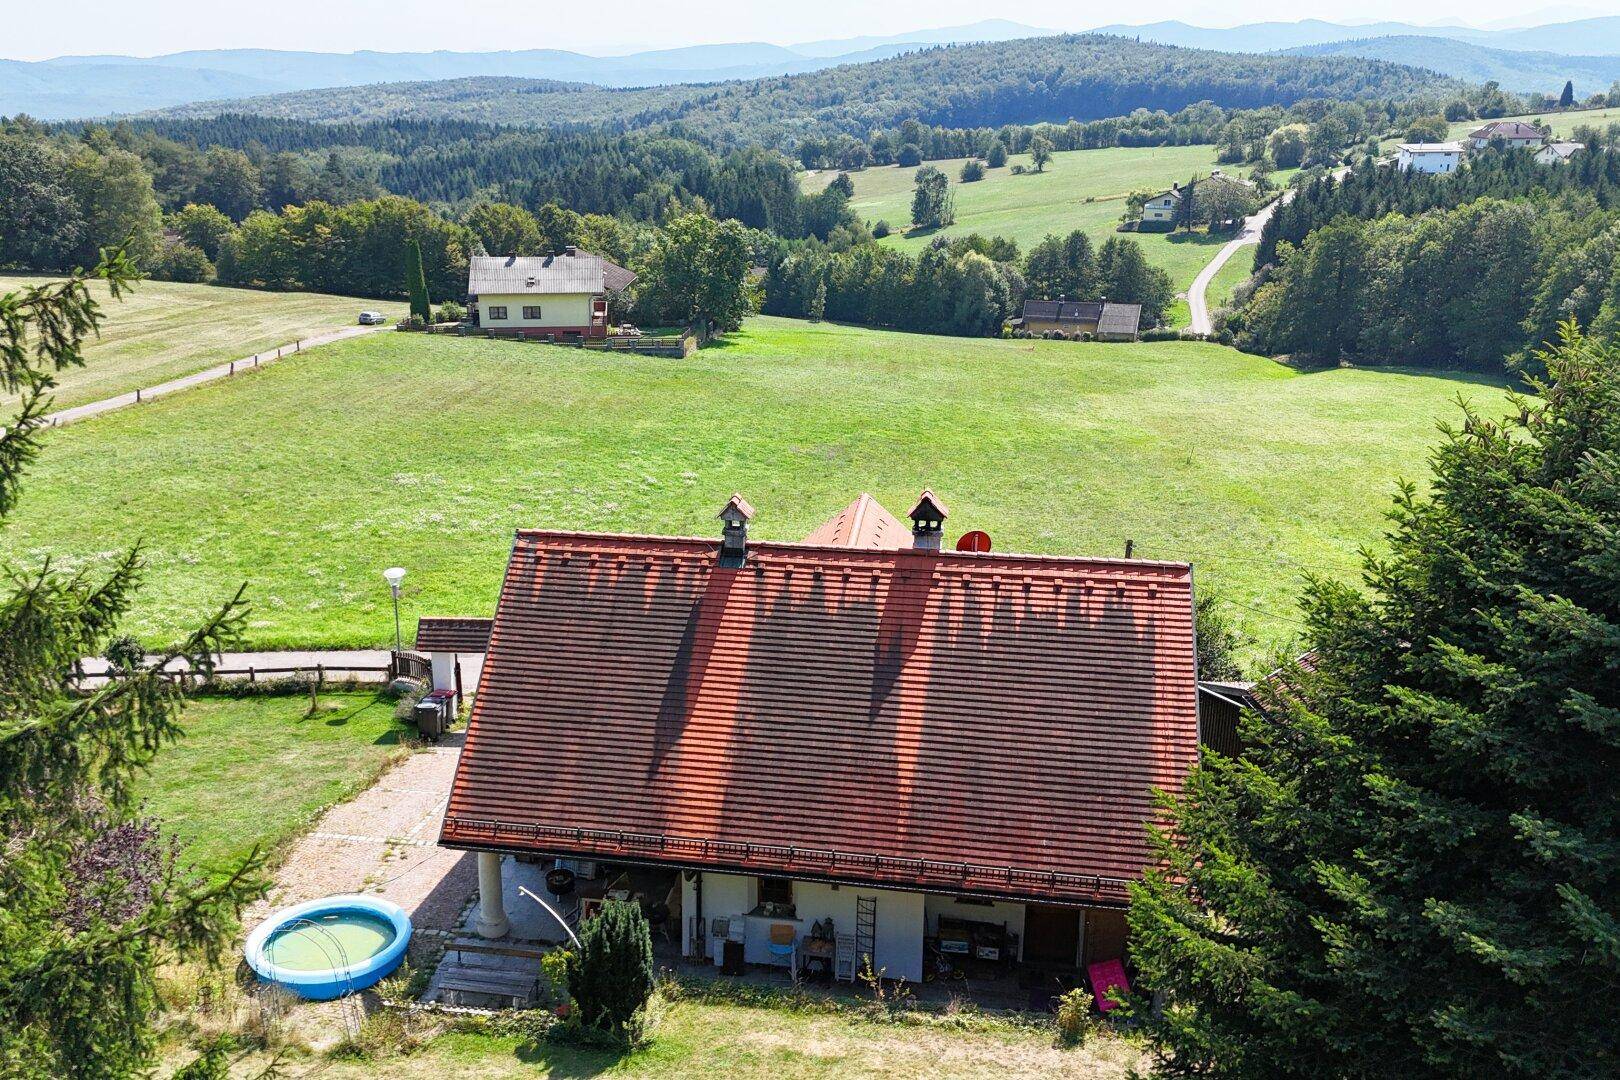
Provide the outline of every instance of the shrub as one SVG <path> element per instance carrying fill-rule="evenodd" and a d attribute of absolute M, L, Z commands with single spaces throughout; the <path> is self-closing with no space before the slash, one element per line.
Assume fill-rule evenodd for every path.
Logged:
<path fill-rule="evenodd" d="M 465 308 L 454 301 L 446 301 L 439 306 L 437 314 L 437 323 L 453 323 L 462 321 L 466 315 Z"/>
<path fill-rule="evenodd" d="M 891 234 L 891 228 L 886 220 L 880 220 L 873 226 L 872 233 L 874 238 L 881 239 Z"/>
<path fill-rule="evenodd" d="M 404 325 L 407 329 L 418 331 L 425 329 L 426 323 L 422 315 L 417 313 L 412 313 L 405 322 Z"/>
<path fill-rule="evenodd" d="M 1171 221 L 1142 220 L 1136 224 L 1136 231 L 1147 233 L 1169 233 L 1175 228 L 1175 223 Z"/>
<path fill-rule="evenodd" d="M 1083 1043 L 1093 1023 L 1092 997 L 1083 987 L 1076 987 L 1065 992 L 1058 1000 L 1056 1008 L 1056 1024 L 1060 1039 L 1065 1046 L 1077 1046 Z"/>
<path fill-rule="evenodd" d="M 1024 165 L 1020 164 L 1014 164 L 1010 170 L 1013 175 L 1024 175 L 1027 171 Z"/>
<path fill-rule="evenodd" d="M 215 266 L 201 248 L 182 242 L 173 242 L 165 245 L 158 255 L 152 269 L 153 276 L 163 280 L 186 283 L 205 283 L 215 276 Z"/>
<path fill-rule="evenodd" d="M 1180 331 L 1163 327 L 1145 330 L 1140 333 L 1140 340 L 1147 342 L 1158 342 L 1180 340 Z"/>
<path fill-rule="evenodd" d="M 982 180 L 985 174 L 985 166 L 978 160 L 971 159 L 963 163 L 960 173 L 960 181 L 965 184 Z"/>
<path fill-rule="evenodd" d="M 115 671 L 126 673 L 137 671 L 145 666 L 146 651 L 139 640 L 132 635 L 124 634 L 110 640 L 102 656 Z"/>
<path fill-rule="evenodd" d="M 1008 157 L 1006 146 L 998 139 L 992 143 L 986 156 L 986 163 L 989 168 L 1000 168 L 1006 165 Z"/>
<path fill-rule="evenodd" d="M 637 904 L 626 901 L 608 901 L 599 914 L 582 925 L 578 950 L 569 954 L 565 966 L 568 990 L 574 1001 L 581 1024 L 617 1038 L 629 1038 L 633 1021 L 646 1005 L 653 988 L 653 958 L 648 925 Z"/>

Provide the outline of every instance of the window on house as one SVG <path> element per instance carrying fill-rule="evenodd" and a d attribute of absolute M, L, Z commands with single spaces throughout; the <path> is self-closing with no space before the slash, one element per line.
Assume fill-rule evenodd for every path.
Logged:
<path fill-rule="evenodd" d="M 542 317 L 540 305 L 525 305 L 522 309 L 522 317 L 527 320 L 538 320 Z"/>
<path fill-rule="evenodd" d="M 760 904 L 792 905 L 793 901 L 792 881 L 786 878 L 768 877 L 759 877 L 758 882 L 758 898 Z"/>
<path fill-rule="evenodd" d="M 488 316 L 491 321 L 499 321 L 508 319 L 507 306 L 490 306 L 488 309 Z"/>

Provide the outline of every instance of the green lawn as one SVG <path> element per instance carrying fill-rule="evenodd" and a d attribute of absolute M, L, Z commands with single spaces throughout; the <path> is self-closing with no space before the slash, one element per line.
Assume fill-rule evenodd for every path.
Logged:
<path fill-rule="evenodd" d="M 392 704 L 368 693 L 323 693 L 320 712 L 308 717 L 309 697 L 304 694 L 236 698 L 204 696 L 189 703 L 183 722 L 186 736 L 157 755 L 152 771 L 140 782 L 138 795 L 181 841 L 184 861 L 211 872 L 236 864 L 257 845 L 272 853 L 307 827 L 321 810 L 364 789 L 401 750 Z"/>
<path fill-rule="evenodd" d="M 329 330 L 354 324 L 361 308 L 381 311 L 395 319 L 405 315 L 404 304 L 308 293 L 284 293 L 150 281 L 140 283 L 122 302 L 106 307 L 109 313 L 100 338 L 86 351 L 87 367 L 59 372 L 56 407 L 65 408 L 145 387 Z M 0 276 L 0 293 L 51 280 L 46 276 Z M 15 397 L 0 392 L 0 409 L 14 405 Z M 100 282 L 91 286 L 98 298 L 106 300 L 106 285 Z"/>
<path fill-rule="evenodd" d="M 948 235 L 974 232 L 1015 239 L 1024 253 L 1048 234 L 1062 235 L 1081 228 L 1098 244 L 1115 234 L 1127 195 L 1136 190 L 1157 192 L 1218 167 L 1234 174 L 1247 175 L 1244 166 L 1218 166 L 1213 145 L 1111 149 L 1057 152 L 1044 172 L 1012 175 L 1012 164 L 1030 164 L 1028 155 L 1014 155 L 1006 168 L 988 170 L 984 180 L 964 185 L 957 180 L 963 159 L 928 162 L 946 172 L 956 199 L 956 223 L 942 231 Z M 915 252 L 927 243 L 933 233 L 907 233 L 916 168 L 874 167 L 851 174 L 856 189 L 851 208 L 871 225 L 884 219 L 895 231 L 883 242 Z M 1198 271 L 1229 237 L 1180 232 L 1172 234 L 1130 234 L 1142 244 L 1150 260 L 1170 272 L 1178 290 L 1186 290 Z M 804 176 L 806 190 L 820 190 L 837 175 L 837 170 L 821 170 Z M 1290 174 L 1278 173 L 1275 181 L 1285 185 Z"/>
<path fill-rule="evenodd" d="M 1211 314 L 1226 303 L 1234 289 L 1248 279 L 1252 272 L 1255 250 L 1254 246 L 1246 246 L 1237 250 L 1219 270 L 1211 280 L 1206 291 L 1206 304 Z"/>
<path fill-rule="evenodd" d="M 123 546 L 144 538 L 150 570 L 129 627 L 156 643 L 173 639 L 246 581 L 253 606 L 247 633 L 257 647 L 383 645 L 393 631 L 383 567 L 406 566 L 404 616 L 489 614 L 516 527 L 718 535 L 714 515 L 732 491 L 743 491 L 759 510 L 756 536 L 796 540 L 863 489 L 900 514 L 927 484 L 951 506 L 950 530 L 988 529 L 1000 550 L 1114 556 L 1133 538 L 1139 556 L 1189 559 L 1241 607 L 1241 621 L 1270 640 L 1294 631 L 1293 602 L 1303 569 L 1350 574 L 1358 546 L 1378 538 L 1396 477 L 1422 478 L 1437 416 L 1455 417 L 1459 391 L 1494 411 L 1500 391 L 1446 375 L 1344 369 L 1303 375 L 1267 360 L 1202 342 L 1128 345 L 934 337 L 759 317 L 731 339 L 684 362 L 479 339 L 379 334 L 313 350 L 243 379 L 223 381 L 50 434 L 15 515 L 0 531 L 0 561 L 55 557 L 59 566 L 101 568 Z"/>
<path fill-rule="evenodd" d="M 359 1060 L 314 1057 L 288 1061 L 288 1075 L 340 1080 L 381 1077 L 402 1080 L 474 1075 L 489 1080 L 607 1076 L 667 1080 L 724 1077 L 731 1080 L 906 1077 L 921 1080 L 965 1080 L 988 1076 L 1121 1080 L 1146 1062 L 1134 1044 L 1110 1033 L 1094 1034 L 1079 1048 L 1058 1047 L 1051 1026 L 969 1014 L 956 1018 L 919 1014 L 906 1021 L 874 1021 L 854 1012 L 751 1006 L 696 999 L 655 1005 L 651 1042 L 631 1053 L 591 1050 L 519 1037 L 460 1032 L 444 1033 L 405 1054 L 385 1050 Z M 250 1070 L 264 1063 L 256 1055 L 240 1062 Z"/>

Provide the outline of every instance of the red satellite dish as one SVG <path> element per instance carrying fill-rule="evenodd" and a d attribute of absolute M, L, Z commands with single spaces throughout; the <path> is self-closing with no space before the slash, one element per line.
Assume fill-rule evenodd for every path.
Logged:
<path fill-rule="evenodd" d="M 964 552 L 987 553 L 991 550 L 992 545 L 990 536 L 985 532 L 978 530 L 973 530 L 963 534 L 956 543 L 956 550 Z"/>

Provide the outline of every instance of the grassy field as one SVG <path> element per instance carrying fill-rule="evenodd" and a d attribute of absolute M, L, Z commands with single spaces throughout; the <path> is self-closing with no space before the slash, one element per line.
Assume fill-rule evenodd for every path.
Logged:
<path fill-rule="evenodd" d="M 185 737 L 162 751 L 137 790 L 149 812 L 163 820 L 181 841 L 184 861 L 203 870 L 218 870 L 238 863 L 256 845 L 271 853 L 304 829 L 321 810 L 364 789 L 393 758 L 403 752 L 391 703 L 364 692 L 322 694 L 320 711 L 308 717 L 309 696 L 203 697 L 190 703 L 183 721 Z"/>
<path fill-rule="evenodd" d="M 381 311 L 395 319 L 405 315 L 404 304 L 308 293 L 283 293 L 150 281 L 141 283 L 120 303 L 112 305 L 100 339 L 86 351 L 87 367 L 59 372 L 56 406 L 64 408 L 131 391 L 339 327 L 353 325 L 361 308 Z M 43 276 L 0 276 L 0 293 L 51 280 Z M 0 393 L 0 408 L 15 404 L 15 397 Z M 105 284 L 92 285 L 98 298 L 106 299 Z"/>
<path fill-rule="evenodd" d="M 987 171 L 985 180 L 963 185 L 957 180 L 963 159 L 929 162 L 947 173 L 956 199 L 956 223 L 943 231 L 946 235 L 976 232 L 1015 239 L 1024 253 L 1048 234 L 1062 235 L 1081 228 L 1098 244 L 1115 234 L 1126 196 L 1136 190 L 1156 192 L 1217 167 L 1246 176 L 1245 166 L 1217 166 L 1213 145 L 1173 147 L 1123 148 L 1059 152 L 1043 172 L 1012 175 L 1012 164 L 1030 165 L 1028 155 L 1014 155 L 1006 168 Z M 856 189 L 852 209 L 871 224 L 884 219 L 895 231 L 883 242 L 913 251 L 926 245 L 933 233 L 907 233 L 916 168 L 875 167 L 851 174 Z M 1181 232 L 1172 234 L 1130 234 L 1142 244 L 1150 260 L 1170 272 L 1178 290 L 1184 290 L 1226 238 Z M 834 169 L 805 175 L 806 190 L 821 190 L 838 174 Z M 1289 174 L 1280 173 L 1276 182 L 1285 184 Z"/>
<path fill-rule="evenodd" d="M 516 526 L 717 535 L 714 515 L 731 491 L 743 491 L 759 510 L 756 536 L 796 540 L 863 489 L 900 514 L 927 484 L 952 507 L 951 532 L 987 528 L 1000 550 L 1117 556 L 1131 537 L 1141 557 L 1187 559 L 1237 604 L 1242 623 L 1270 640 L 1293 632 L 1293 601 L 1304 569 L 1351 574 L 1358 546 L 1377 539 L 1396 477 L 1423 478 L 1437 416 L 1453 417 L 1459 391 L 1495 410 L 1498 389 L 1438 374 L 1341 369 L 1303 375 L 1264 359 L 1201 343 L 1121 345 L 933 337 L 759 317 L 731 339 L 684 362 L 488 340 L 379 335 L 330 345 L 263 370 L 52 433 L 0 541 L 0 560 L 33 562 L 50 554 L 63 568 L 101 567 L 123 546 L 144 538 L 150 570 L 130 627 L 155 643 L 172 639 L 247 581 L 250 643 L 261 647 L 382 645 L 393 632 L 383 567 L 406 566 L 404 617 L 489 613 Z"/>
<path fill-rule="evenodd" d="M 1206 293 L 1206 306 L 1211 313 L 1226 303 L 1234 289 L 1252 274 L 1255 247 L 1247 246 L 1237 250 L 1216 273 L 1209 283 Z"/>

